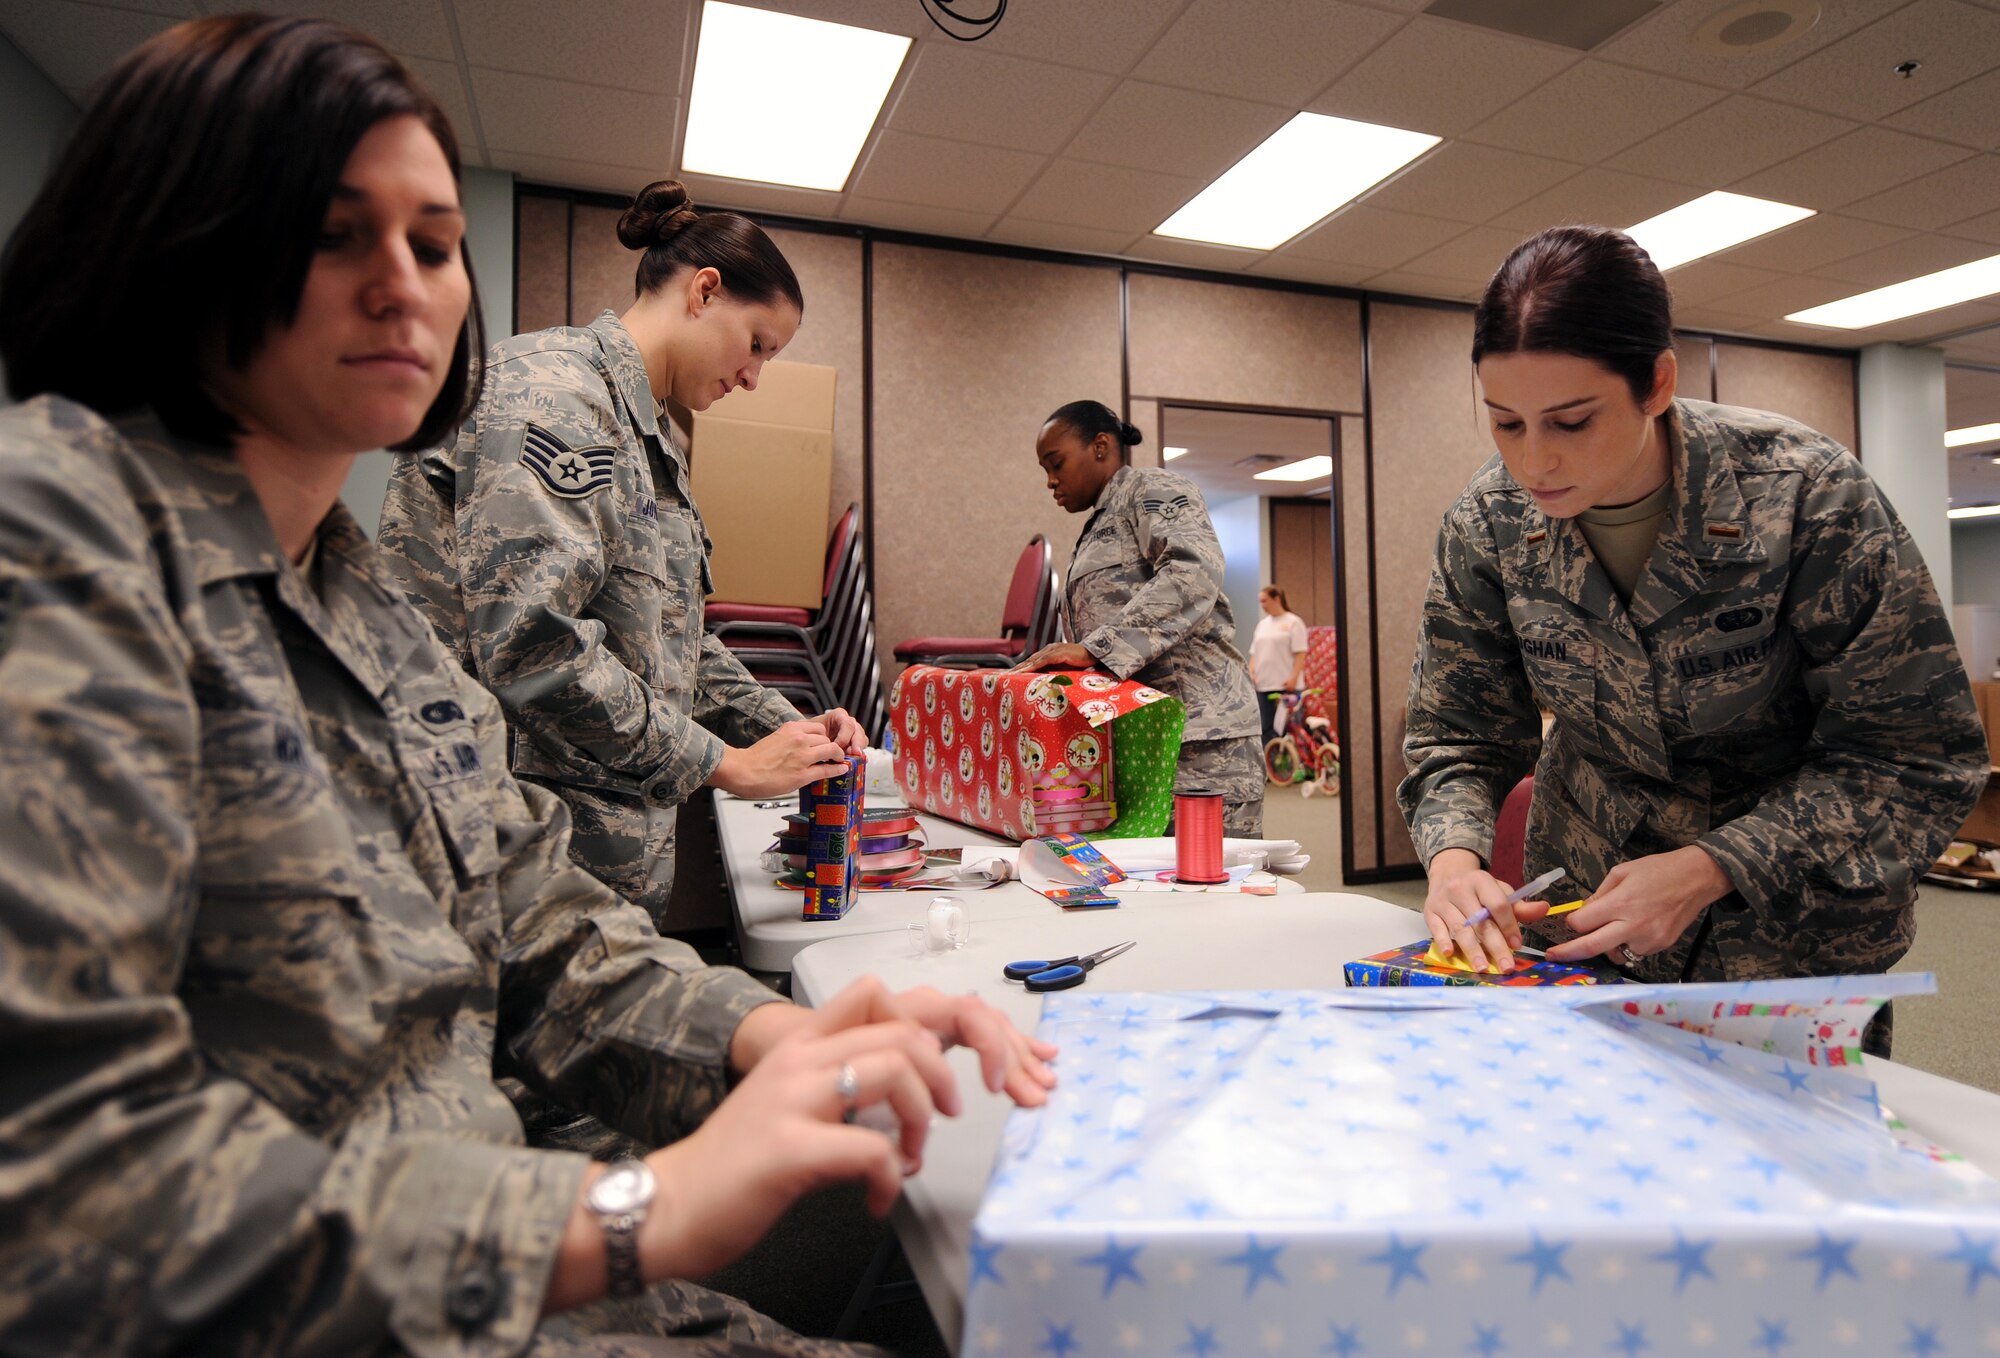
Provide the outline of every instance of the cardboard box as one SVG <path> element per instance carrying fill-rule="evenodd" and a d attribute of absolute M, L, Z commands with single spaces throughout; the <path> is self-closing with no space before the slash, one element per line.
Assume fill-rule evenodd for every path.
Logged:
<path fill-rule="evenodd" d="M 2000 767 L 2000 682 L 1974 680 L 1972 686 L 1976 704 L 1986 735 L 1989 752 L 1989 763 Z"/>
<path fill-rule="evenodd" d="M 2000 1187 L 1945 1151 L 1910 1144 L 1883 1115 L 1859 1053 L 1860 1032 L 1882 999 L 1930 990 L 1930 977 L 1898 975 L 1684 986 L 1120 994 L 1084 987 L 1047 996 L 1039 1036 L 1061 1045 L 1063 1078 L 1044 1107 L 1013 1111 L 973 1232 L 961 1353 L 986 1358 L 1284 1354 L 1421 1355 L 1964 1354 L 1990 1342 L 1994 1326 Z"/>
<path fill-rule="evenodd" d="M 829 519 L 836 375 L 832 367 L 774 362 L 765 365 L 756 390 L 738 390 L 693 417 L 690 444 L 693 494 L 714 545 L 710 564 L 716 600 L 813 609 L 821 605 Z"/>

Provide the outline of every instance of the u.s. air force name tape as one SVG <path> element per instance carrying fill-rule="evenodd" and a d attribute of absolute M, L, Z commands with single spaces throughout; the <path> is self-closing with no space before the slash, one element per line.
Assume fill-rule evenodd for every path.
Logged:
<path fill-rule="evenodd" d="M 525 431 L 521 460 L 552 493 L 565 498 L 583 498 L 611 485 L 616 453 L 610 446 L 571 448 L 554 434 L 530 423 Z"/>

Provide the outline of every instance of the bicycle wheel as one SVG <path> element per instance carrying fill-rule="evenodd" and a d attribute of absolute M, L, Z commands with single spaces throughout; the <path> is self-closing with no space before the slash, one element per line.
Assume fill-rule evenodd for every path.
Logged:
<path fill-rule="evenodd" d="M 1328 742 L 1316 751 L 1314 777 L 1320 792 L 1328 796 L 1338 796 L 1340 792 L 1341 765 L 1339 747 Z"/>
<path fill-rule="evenodd" d="M 1269 778 L 1276 783 L 1287 785 L 1303 780 L 1309 774 L 1291 737 L 1287 735 L 1274 738 L 1264 746 L 1264 758 Z"/>

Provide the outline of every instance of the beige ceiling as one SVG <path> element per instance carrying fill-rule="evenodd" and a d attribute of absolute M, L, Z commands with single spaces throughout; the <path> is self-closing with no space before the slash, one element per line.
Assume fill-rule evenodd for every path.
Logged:
<path fill-rule="evenodd" d="M 1161 442 L 1164 447 L 1181 447 L 1188 450 L 1165 465 L 1195 481 L 1211 503 L 1243 496 L 1310 496 L 1330 493 L 1332 473 L 1309 482 L 1256 481 L 1257 472 L 1310 457 L 1329 456 L 1334 452 L 1332 421 L 1325 418 L 1289 416 L 1209 408 L 1169 406 L 1161 411 Z M 1254 465 L 1245 465 L 1251 459 L 1264 459 Z"/>
<path fill-rule="evenodd" d="M 1702 24 L 1738 0 L 1668 0 L 1588 54 L 1422 13 L 1426 0 L 1014 0 L 993 34 L 971 45 L 939 35 L 914 0 L 753 0 L 763 7 L 908 34 L 916 42 L 844 194 L 792 190 L 689 176 L 700 201 L 900 229 L 1442 298 L 1471 299 L 1510 246 L 1540 226 L 1576 219 L 1626 226 L 1717 187 L 1784 199 L 1820 210 L 1806 222 L 1672 272 L 1683 325 L 1720 332 L 1836 345 L 1940 340 L 1953 361 L 2000 368 L 2000 297 L 1857 333 L 1787 324 L 1784 313 L 2000 251 L 2000 0 L 1821 0 L 1819 21 L 1786 46 L 1749 55 L 1713 55 L 1696 41 Z M 366 28 L 412 62 L 460 128 L 469 159 L 537 181 L 626 193 L 676 167 L 698 17 L 697 0 L 277 0 L 260 8 L 322 14 Z M 1422 129 L 1446 140 L 1397 176 L 1278 250 L 1262 253 L 1152 238 L 1151 228 L 1300 109 Z M 76 99 L 119 53 L 184 16 L 239 9 L 238 0 L 0 0 L 0 30 Z M 1985 387 L 1952 381 L 1953 425 L 1963 390 Z"/>

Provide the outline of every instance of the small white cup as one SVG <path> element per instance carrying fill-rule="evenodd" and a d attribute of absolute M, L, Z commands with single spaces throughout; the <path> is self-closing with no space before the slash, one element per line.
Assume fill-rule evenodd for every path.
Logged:
<path fill-rule="evenodd" d="M 971 930 L 970 918 L 962 903 L 954 897 L 940 896 L 929 905 L 924 922 L 907 924 L 906 931 L 912 936 L 913 950 L 918 954 L 948 952 L 963 947 L 969 942 Z"/>

